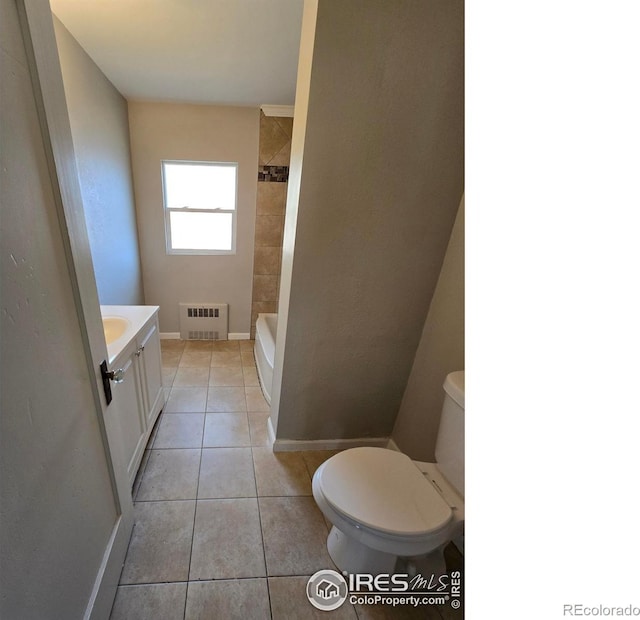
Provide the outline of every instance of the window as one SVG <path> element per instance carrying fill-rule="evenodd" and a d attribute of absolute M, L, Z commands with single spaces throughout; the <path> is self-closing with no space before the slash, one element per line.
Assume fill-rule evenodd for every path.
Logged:
<path fill-rule="evenodd" d="M 167 254 L 235 254 L 237 178 L 238 163 L 171 161 L 162 161 L 162 168 Z"/>

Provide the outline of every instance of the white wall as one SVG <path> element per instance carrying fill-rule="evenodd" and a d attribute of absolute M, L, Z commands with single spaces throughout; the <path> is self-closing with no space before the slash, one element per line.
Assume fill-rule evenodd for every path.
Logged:
<path fill-rule="evenodd" d="M 436 289 L 433 297 L 392 436 L 399 448 L 413 459 L 424 461 L 433 461 L 438 429 L 444 396 L 443 385 L 447 373 L 465 368 L 464 224 L 464 197 L 458 213 Z"/>
<path fill-rule="evenodd" d="M 143 102 L 133 101 L 129 103 L 129 116 L 133 172 L 146 304 L 160 305 L 160 328 L 162 332 L 179 332 L 178 302 L 214 302 L 229 303 L 229 332 L 234 333 L 250 333 L 254 234 L 255 226 L 259 132 L 259 108 L 247 108 Z M 161 162 L 165 159 L 203 161 L 225 161 L 238 162 L 238 202 L 236 254 L 199 256 L 167 255 L 166 251 L 161 172 Z"/>
<path fill-rule="evenodd" d="M 54 23 L 81 189 L 100 303 L 113 305 L 144 304 L 144 299 L 131 170 L 127 102 L 114 87 L 58 19 L 54 17 Z"/>
<path fill-rule="evenodd" d="M 4 619 L 61 618 L 83 618 L 112 530 L 118 516 L 91 387 L 94 377 L 87 364 L 51 179 L 32 88 L 32 82 L 14 1 L 0 0 L 0 20 L 2 104 L 0 108 L 0 169 L 2 225 L 0 229 L 2 311 L 0 315 L 0 509 L 0 616 Z M 54 50 L 53 27 L 47 14 L 44 29 L 36 30 Z M 48 4 L 32 4 L 31 15 L 48 13 Z M 48 77 L 60 80 L 59 68 Z M 49 66 L 56 69 L 57 59 L 50 59 Z M 66 119 L 55 119 L 64 127 Z"/>
<path fill-rule="evenodd" d="M 314 1 L 305 6 L 301 47 L 312 58 L 310 70 L 300 65 L 285 230 L 277 351 L 271 416 L 279 439 L 333 439 L 390 436 L 398 412 L 463 191 L 463 4 L 462 0 L 392 3 L 385 0 L 319 1 L 315 31 L 311 31 Z"/>

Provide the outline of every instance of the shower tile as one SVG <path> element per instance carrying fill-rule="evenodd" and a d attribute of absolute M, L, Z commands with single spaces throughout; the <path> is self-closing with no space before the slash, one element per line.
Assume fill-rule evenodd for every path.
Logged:
<path fill-rule="evenodd" d="M 235 498 L 256 497 L 256 490 L 252 456 L 250 448 L 219 448 L 215 449 L 203 449 L 198 488 L 198 499 Z"/>
<path fill-rule="evenodd" d="M 303 457 L 298 452 L 282 452 L 274 453 L 269 447 L 254 447 L 253 454 L 258 496 L 307 496 L 312 494 L 311 481 Z"/>
<path fill-rule="evenodd" d="M 137 496 L 136 501 L 184 500 L 196 498 L 201 453 L 200 449 L 171 449 L 159 450 L 153 449 L 151 452 Z"/>
<path fill-rule="evenodd" d="M 123 586 L 118 587 L 112 611 L 109 620 L 155 620 L 159 618 L 166 620 L 183 620 L 184 611 L 187 589 L 187 583 L 169 583 L 161 584 Z"/>
<path fill-rule="evenodd" d="M 212 367 L 209 378 L 209 386 L 214 387 L 227 386 L 225 387 L 236 386 L 244 386 L 245 384 L 242 367 Z"/>
<path fill-rule="evenodd" d="M 257 215 L 256 221 L 255 247 L 278 247 L 282 246 L 282 242 L 284 221 L 284 216 Z"/>
<path fill-rule="evenodd" d="M 207 408 L 207 412 L 243 412 L 247 410 L 244 387 L 210 387 L 208 391 Z"/>
<path fill-rule="evenodd" d="M 266 576 L 257 500 L 253 498 L 237 499 L 198 500 L 193 539 L 193 548 L 189 576 L 189 580 L 232 579 Z"/>
<path fill-rule="evenodd" d="M 275 301 L 278 293 L 277 284 L 277 275 L 254 275 L 253 280 L 253 299 L 257 301 Z"/>
<path fill-rule="evenodd" d="M 205 414 L 181 413 L 168 413 L 163 415 L 154 444 L 154 449 L 200 448 L 202 444 Z"/>
<path fill-rule="evenodd" d="M 209 366 L 207 362 L 207 365 L 203 367 L 186 367 L 182 366 L 178 368 L 173 384 L 174 387 L 204 387 L 208 386 L 209 380 Z"/>
<path fill-rule="evenodd" d="M 265 275 L 274 275 L 280 273 L 280 258 L 282 250 L 278 247 L 255 247 L 254 262 L 254 274 Z"/>
<path fill-rule="evenodd" d="M 245 620 L 269 618 L 269 600 L 266 579 L 244 579 L 240 580 L 225 580 L 201 582 L 189 582 L 184 620 L 197 620 L 207 618 L 222 618 L 230 620 Z"/>
<path fill-rule="evenodd" d="M 254 412 L 270 412 L 270 406 L 265 399 L 263 395 L 262 390 L 259 386 L 249 386 L 245 388 L 245 394 L 247 405 L 247 411 Z"/>
<path fill-rule="evenodd" d="M 238 413 L 215 413 L 207 414 L 206 418 L 203 445 L 204 448 L 217 447 L 247 447 L 251 445 L 247 415 L 245 412 Z"/>
<path fill-rule="evenodd" d="M 232 352 L 230 351 L 215 351 L 211 354 L 210 367 L 218 367 L 241 366 L 241 359 L 240 350 Z"/>
<path fill-rule="evenodd" d="M 326 549 L 326 542 L 328 531 L 321 513 L 311 497 L 259 497 L 259 502 L 261 522 L 268 576 L 309 575 L 323 569 L 333 568 L 333 564 Z"/>
<path fill-rule="evenodd" d="M 287 183 L 258 182 L 257 187 L 257 215 L 283 216 L 285 212 L 286 203 Z"/>
<path fill-rule="evenodd" d="M 164 413 L 202 413 L 206 410 L 207 392 L 207 387 L 172 387 L 170 394 L 164 409 Z"/>
<path fill-rule="evenodd" d="M 156 583 L 188 580 L 189 565 L 196 501 L 159 501 L 157 502 L 142 502 L 134 504 L 134 527 L 120 581 L 121 584 Z"/>

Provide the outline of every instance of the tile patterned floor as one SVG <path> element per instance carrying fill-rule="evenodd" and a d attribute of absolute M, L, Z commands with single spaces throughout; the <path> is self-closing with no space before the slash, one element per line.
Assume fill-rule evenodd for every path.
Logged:
<path fill-rule="evenodd" d="M 269 408 L 260 390 L 250 341 L 189 342 L 166 340 L 162 342 L 163 372 L 167 403 L 152 434 L 133 488 L 135 524 L 112 612 L 111 620 L 191 620 L 195 619 L 290 620 L 326 618 L 358 620 L 426 619 L 445 620 L 464 617 L 448 608 L 419 609 L 345 605 L 333 612 L 316 611 L 305 597 L 307 578 L 320 569 L 335 568 L 326 551 L 327 524 L 312 498 L 311 479 L 316 468 L 334 452 L 273 453 L 269 444 L 266 426 Z M 451 545 L 446 556 L 450 569 L 461 567 L 461 556 Z"/>

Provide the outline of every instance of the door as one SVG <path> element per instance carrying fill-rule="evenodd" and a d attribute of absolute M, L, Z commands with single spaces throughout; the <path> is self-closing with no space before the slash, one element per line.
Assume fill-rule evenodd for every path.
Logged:
<path fill-rule="evenodd" d="M 108 408 L 102 392 L 99 364 L 107 356 L 82 207 L 51 14 L 47 3 L 39 0 L 0 0 L 0 49 L 2 96 L 0 132 L 1 181 L 0 240 L 1 293 L 0 312 L 0 552 L 0 618 L 108 618 L 132 528 L 132 504 L 125 468 L 115 437 L 112 414 L 115 400 Z"/>

